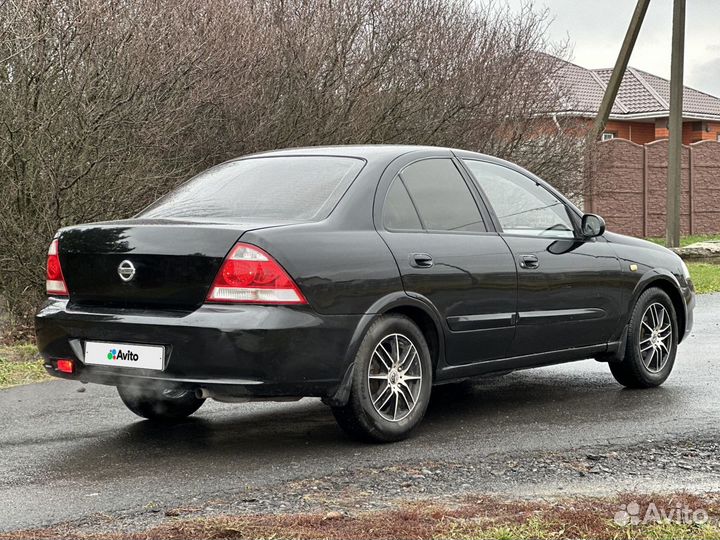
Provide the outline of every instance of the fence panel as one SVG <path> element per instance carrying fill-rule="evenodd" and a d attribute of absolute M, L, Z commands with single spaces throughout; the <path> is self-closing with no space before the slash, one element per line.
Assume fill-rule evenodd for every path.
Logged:
<path fill-rule="evenodd" d="M 598 143 L 593 176 L 585 203 L 588 210 L 602 215 L 606 220 L 609 230 L 635 236 L 665 236 L 667 170 L 668 164 L 668 140 L 658 140 L 641 146 L 622 138 Z M 681 234 L 712 234 L 720 232 L 720 141 L 701 141 L 682 148 Z"/>

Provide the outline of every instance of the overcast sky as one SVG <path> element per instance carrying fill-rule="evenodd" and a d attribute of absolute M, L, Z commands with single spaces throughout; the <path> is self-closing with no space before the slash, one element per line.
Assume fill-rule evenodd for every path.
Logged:
<path fill-rule="evenodd" d="M 533 0 L 537 8 L 548 8 L 553 21 L 550 30 L 552 39 L 561 40 L 569 38 L 573 49 L 572 61 L 586 68 L 613 67 L 637 0 Z M 720 0 L 687 0 L 685 59 L 685 84 L 720 97 Z M 672 17 L 672 0 L 652 0 L 630 61 L 631 66 L 669 79 Z M 519 7 L 524 0 L 507 0 L 513 9 Z"/>

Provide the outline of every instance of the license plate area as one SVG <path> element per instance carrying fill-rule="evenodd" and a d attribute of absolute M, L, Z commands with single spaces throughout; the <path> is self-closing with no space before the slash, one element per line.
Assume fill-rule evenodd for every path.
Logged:
<path fill-rule="evenodd" d="M 86 341 L 85 346 L 85 353 L 84 364 L 89 365 L 97 365 L 157 370 L 164 370 L 165 347 L 161 346 L 132 344 L 112 342 L 104 342 Z"/>

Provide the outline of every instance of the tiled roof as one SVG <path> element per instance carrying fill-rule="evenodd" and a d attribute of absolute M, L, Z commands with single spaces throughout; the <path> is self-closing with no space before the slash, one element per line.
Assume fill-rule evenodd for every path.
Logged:
<path fill-rule="evenodd" d="M 615 119 L 652 118 L 669 116 L 670 84 L 668 80 L 631 67 L 626 71 L 610 116 Z M 599 109 L 605 90 L 613 69 L 587 69 L 569 62 L 563 62 L 556 73 L 555 79 L 563 97 L 564 107 L 557 113 L 575 114 L 583 116 L 594 116 Z M 683 118 L 702 120 L 720 120 L 720 98 L 686 87 L 683 96 Z"/>

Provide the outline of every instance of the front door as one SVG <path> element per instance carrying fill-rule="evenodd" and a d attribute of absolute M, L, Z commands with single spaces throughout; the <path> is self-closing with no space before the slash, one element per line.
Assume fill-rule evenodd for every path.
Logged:
<path fill-rule="evenodd" d="M 392 180 L 382 207 L 382 224 L 377 228 L 396 259 L 406 292 L 433 304 L 445 322 L 447 363 L 457 365 L 506 357 L 515 332 L 516 294 L 516 269 L 510 249 L 497 233 L 488 229 L 489 215 L 483 216 L 477 199 L 453 159 L 436 157 L 417 160 L 405 166 Z"/>
<path fill-rule="evenodd" d="M 619 261 L 608 243 L 601 237 L 581 240 L 577 232 L 577 220 L 573 218 L 574 213 L 566 204 L 540 183 L 514 170 L 499 164 L 466 159 L 464 163 L 478 182 L 491 206 L 502 229 L 501 235 L 513 254 L 518 274 L 518 312 L 517 331 L 511 347 L 510 355 L 515 356 L 603 344 L 609 340 L 620 315 L 620 288 L 617 281 L 621 271 Z"/>

